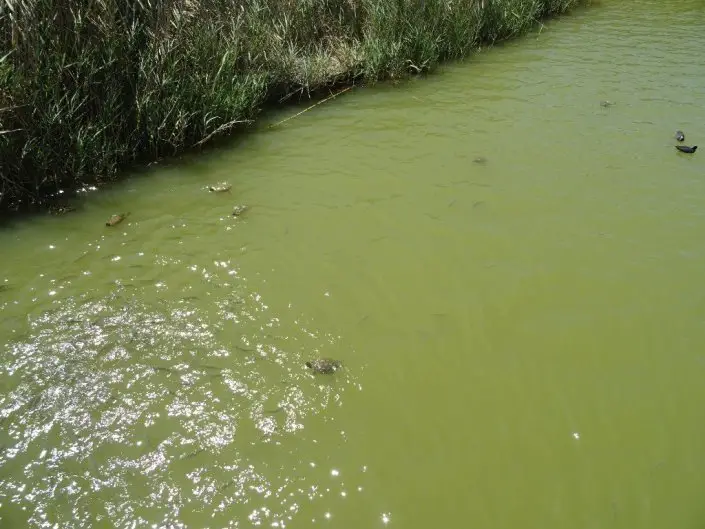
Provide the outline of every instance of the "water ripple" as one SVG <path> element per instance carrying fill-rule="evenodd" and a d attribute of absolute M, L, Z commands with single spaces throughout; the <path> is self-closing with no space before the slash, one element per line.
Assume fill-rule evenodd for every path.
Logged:
<path fill-rule="evenodd" d="M 227 261 L 217 261 L 214 265 L 192 267 L 193 273 L 205 279 L 195 295 L 183 296 L 184 288 L 163 289 L 162 298 L 139 295 L 153 286 L 118 281 L 106 297 L 90 291 L 74 297 L 67 297 L 28 317 L 26 335 L 7 343 L 1 370 L 5 388 L 0 396 L 0 418 L 4 432 L 1 440 L 0 465 L 6 475 L 0 482 L 0 495 L 26 512 L 32 527 L 88 527 L 105 516 L 116 526 L 127 527 L 150 523 L 179 527 L 182 511 L 205 511 L 233 519 L 247 511 L 253 524 L 266 520 L 283 525 L 296 514 L 300 493 L 291 471 L 272 471 L 258 454 L 265 445 L 275 450 L 288 450 L 284 441 L 304 429 L 309 417 L 317 415 L 353 385 L 350 372 L 337 379 L 339 383 L 320 383 L 302 367 L 312 338 L 321 347 L 337 341 L 298 316 L 282 325 L 258 293 L 250 292 Z M 184 264 L 178 259 L 155 256 L 155 265 L 162 270 L 160 283 L 167 285 L 178 276 L 165 275 L 164 270 Z M 54 502 L 58 494 L 67 508 L 57 510 Z M 216 298 L 209 304 L 198 303 L 204 296 Z M 98 494 L 105 500 L 95 505 L 92 495 Z M 302 465 L 301 479 L 310 467 Z M 40 276 L 39 283 L 52 280 Z"/>

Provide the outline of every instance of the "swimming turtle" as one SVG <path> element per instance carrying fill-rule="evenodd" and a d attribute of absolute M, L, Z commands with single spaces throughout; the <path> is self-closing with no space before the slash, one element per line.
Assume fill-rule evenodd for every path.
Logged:
<path fill-rule="evenodd" d="M 341 361 L 329 358 L 320 358 L 308 361 L 304 364 L 315 373 L 324 374 L 331 374 L 342 368 L 342 363 Z"/>
<path fill-rule="evenodd" d="M 695 153 L 697 149 L 697 145 L 692 147 L 683 145 L 676 145 L 675 148 L 684 153 L 688 153 L 690 154 Z"/>
<path fill-rule="evenodd" d="M 232 187 L 230 184 L 226 183 L 222 183 L 215 186 L 209 186 L 208 188 L 210 192 L 221 193 L 230 191 L 231 187 Z"/>
<path fill-rule="evenodd" d="M 128 213 L 117 214 L 110 217 L 110 219 L 106 222 L 106 226 L 110 226 L 109 227 L 117 225 L 130 215 L 129 211 Z"/>
<path fill-rule="evenodd" d="M 685 136 L 683 132 L 679 130 L 677 130 L 675 134 L 675 137 L 677 141 L 682 142 L 685 140 Z"/>
<path fill-rule="evenodd" d="M 232 215 L 238 217 L 248 210 L 250 208 L 246 205 L 239 205 L 234 208 Z"/>

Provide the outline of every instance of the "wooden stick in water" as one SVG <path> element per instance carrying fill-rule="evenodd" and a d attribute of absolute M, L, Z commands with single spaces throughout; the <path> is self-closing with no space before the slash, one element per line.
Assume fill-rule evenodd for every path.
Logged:
<path fill-rule="evenodd" d="M 316 103 L 296 114 L 285 119 L 270 126 L 269 128 L 275 127 L 308 111 L 316 106 L 321 104 L 351 89 L 352 85 L 339 91 Z"/>

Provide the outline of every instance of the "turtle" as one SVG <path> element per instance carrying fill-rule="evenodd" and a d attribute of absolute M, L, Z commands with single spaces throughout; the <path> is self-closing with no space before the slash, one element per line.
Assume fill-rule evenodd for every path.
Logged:
<path fill-rule="evenodd" d="M 106 226 L 110 227 L 118 224 L 121 222 L 130 215 L 129 211 L 128 213 L 117 214 L 112 216 L 106 223 Z"/>
<path fill-rule="evenodd" d="M 238 217 L 244 213 L 249 209 L 249 206 L 245 205 L 236 205 L 234 209 L 232 215 Z"/>
<path fill-rule="evenodd" d="M 225 192 L 229 192 L 232 186 L 227 183 L 223 183 L 215 186 L 209 186 L 208 188 L 210 192 L 220 193 Z"/>
<path fill-rule="evenodd" d="M 697 149 L 697 145 L 692 147 L 683 145 L 676 145 L 675 148 L 684 153 L 688 153 L 690 154 L 695 153 Z"/>
<path fill-rule="evenodd" d="M 679 130 L 677 130 L 675 134 L 675 137 L 677 141 L 682 142 L 685 140 L 685 136 L 683 132 Z"/>
<path fill-rule="evenodd" d="M 318 358 L 306 362 L 305 365 L 315 373 L 324 374 L 331 374 L 342 368 L 342 363 L 341 361 L 329 358 Z"/>

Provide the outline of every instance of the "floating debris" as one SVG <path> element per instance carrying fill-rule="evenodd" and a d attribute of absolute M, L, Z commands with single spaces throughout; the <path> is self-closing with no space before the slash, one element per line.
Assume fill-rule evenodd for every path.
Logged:
<path fill-rule="evenodd" d="M 250 208 L 246 205 L 239 205 L 234 208 L 232 215 L 238 217 L 247 211 Z"/>
<path fill-rule="evenodd" d="M 222 183 L 215 186 L 209 186 L 208 188 L 210 192 L 220 193 L 224 192 L 228 192 L 230 191 L 232 187 L 230 184 L 226 183 Z"/>
<path fill-rule="evenodd" d="M 49 212 L 54 215 L 62 215 L 76 210 L 76 208 L 70 205 L 53 205 L 49 207 Z"/>

